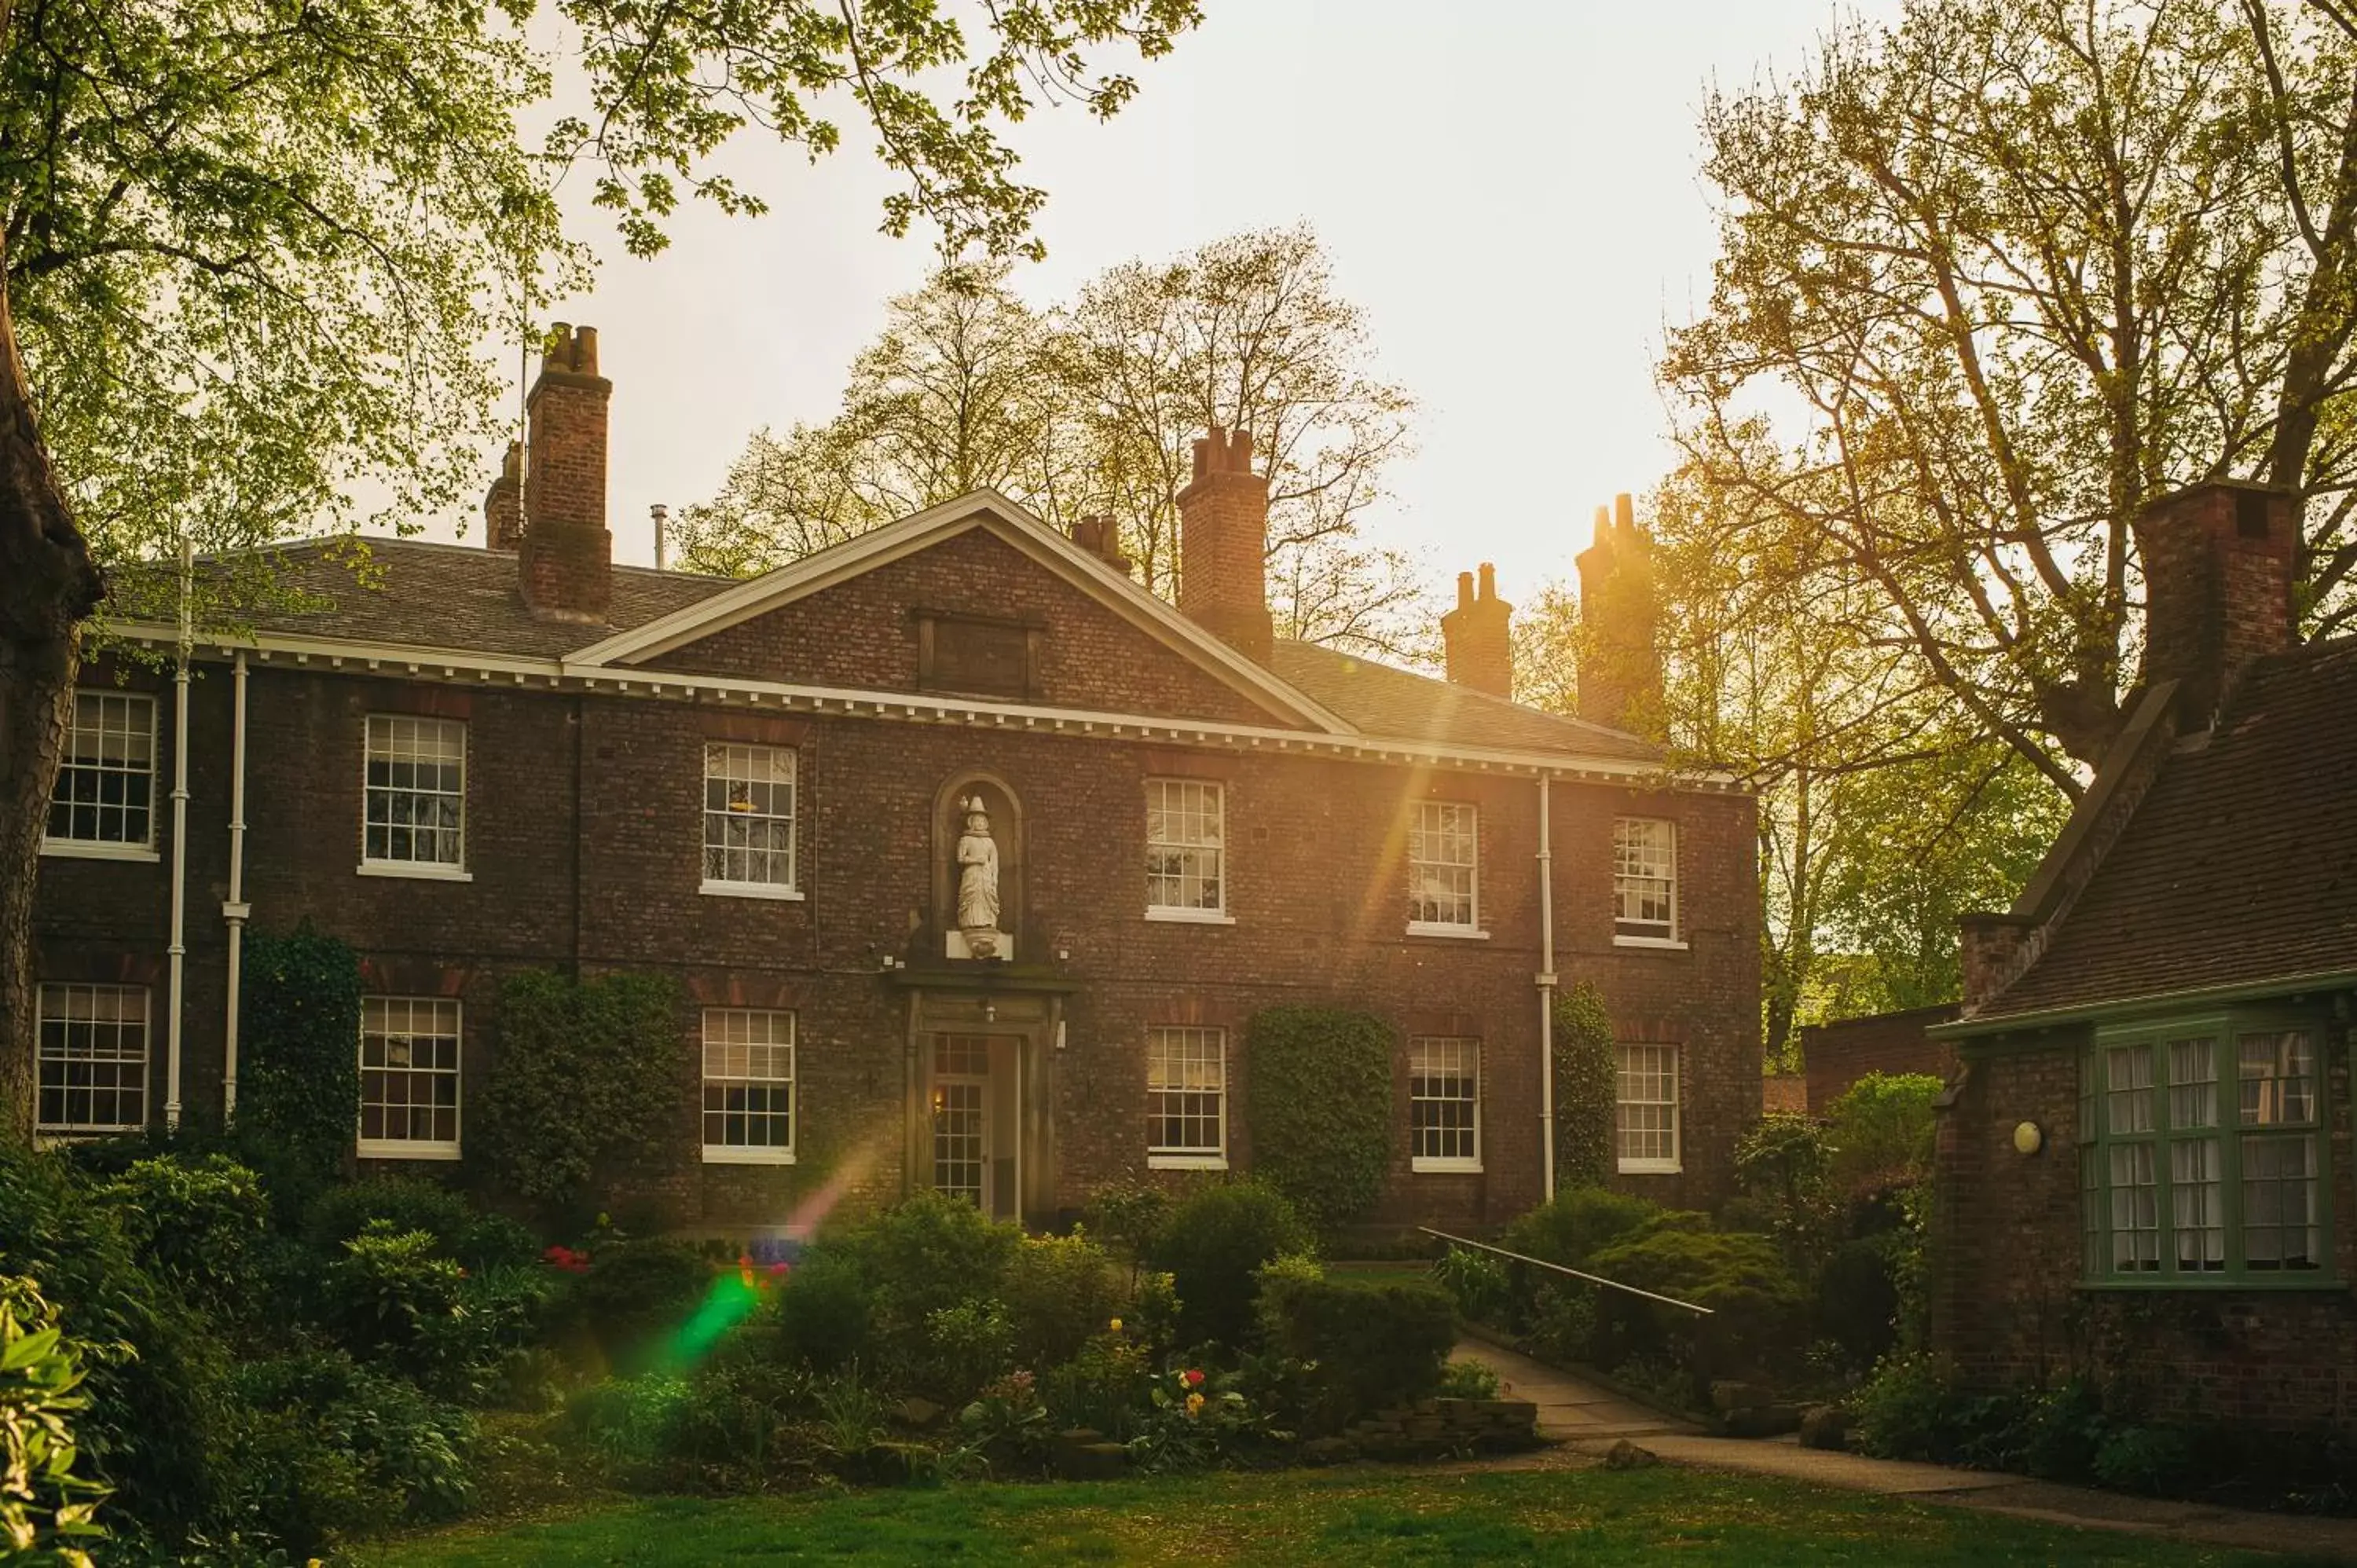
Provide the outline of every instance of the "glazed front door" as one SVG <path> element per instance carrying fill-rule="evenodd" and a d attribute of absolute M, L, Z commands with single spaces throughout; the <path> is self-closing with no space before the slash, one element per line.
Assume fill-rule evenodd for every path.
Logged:
<path fill-rule="evenodd" d="M 1018 1219 L 1020 1183 L 1016 1112 L 1019 1100 L 1019 1040 L 990 1036 L 945 1034 L 934 1036 L 931 1079 L 932 1187 L 938 1191 L 963 1198 L 995 1218 Z"/>

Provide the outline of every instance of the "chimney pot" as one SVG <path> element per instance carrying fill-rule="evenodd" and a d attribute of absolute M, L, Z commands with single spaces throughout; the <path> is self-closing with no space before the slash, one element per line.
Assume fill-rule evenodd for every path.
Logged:
<path fill-rule="evenodd" d="M 1616 728 L 1640 730 L 1654 722 L 1660 704 L 1663 671 L 1657 641 L 1658 607 L 1653 587 L 1650 537 L 1635 524 L 1631 496 L 1618 495 L 1612 509 L 1598 508 L 1594 542 L 1575 560 L 1580 581 L 1577 699 L 1580 718 Z"/>
<path fill-rule="evenodd" d="M 2141 682 L 2178 681 L 2180 722 L 2190 729 L 2208 728 L 2236 672 L 2251 660 L 2285 650 L 2293 643 L 2292 572 L 2297 545 L 2296 506 L 2289 490 L 2231 481 L 2211 481 L 2158 497 L 2143 506 L 2134 523 L 2145 581 L 2147 609 Z"/>
<path fill-rule="evenodd" d="M 1475 573 L 1459 573 L 1458 607 L 1440 618 L 1448 682 L 1502 698 L 1512 698 L 1513 681 L 1511 605 L 1497 596 L 1493 565 L 1484 563 L 1479 567 L 1480 596 L 1475 597 Z"/>
<path fill-rule="evenodd" d="M 1176 497 L 1180 517 L 1179 610 L 1250 657 L 1265 664 L 1273 651 L 1273 622 L 1266 604 L 1267 479 L 1252 469 L 1250 433 L 1212 425 L 1206 438 L 1194 443 L 1194 478 Z"/>
<path fill-rule="evenodd" d="M 605 621 L 611 597 L 611 537 L 607 525 L 608 413 L 612 383 L 597 374 L 596 329 L 554 322 L 548 338 L 541 370 L 526 397 L 528 456 L 523 482 L 525 526 L 519 548 L 520 587 L 527 605 L 537 618 L 593 624 Z"/>
<path fill-rule="evenodd" d="M 487 491 L 484 501 L 487 549 L 514 552 L 519 546 L 523 530 L 522 503 L 522 445 L 511 440 L 506 448 L 499 472 Z"/>

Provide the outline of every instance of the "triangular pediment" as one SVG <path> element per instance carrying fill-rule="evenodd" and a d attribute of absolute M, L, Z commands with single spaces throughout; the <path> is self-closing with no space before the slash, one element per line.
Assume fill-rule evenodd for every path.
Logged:
<path fill-rule="evenodd" d="M 881 691 L 942 691 L 1054 706 L 1283 725 L 1338 736 L 1356 733 L 1343 719 L 1181 615 L 1103 560 L 996 491 L 980 490 L 850 540 L 582 650 L 566 660 L 568 668 L 651 668 Z"/>

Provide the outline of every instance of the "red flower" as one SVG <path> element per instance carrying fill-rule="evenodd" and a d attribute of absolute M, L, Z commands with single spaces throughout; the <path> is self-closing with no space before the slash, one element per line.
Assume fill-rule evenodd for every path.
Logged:
<path fill-rule="evenodd" d="M 1199 1369 L 1189 1369 L 1184 1374 L 1184 1380 L 1189 1388 L 1200 1387 L 1204 1380 L 1204 1373 Z"/>

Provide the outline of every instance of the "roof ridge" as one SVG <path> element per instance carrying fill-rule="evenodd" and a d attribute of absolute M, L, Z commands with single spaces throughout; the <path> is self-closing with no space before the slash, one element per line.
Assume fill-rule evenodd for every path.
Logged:
<path fill-rule="evenodd" d="M 489 562 L 497 553 L 487 547 L 460 542 L 371 533 L 350 532 L 317 534 L 200 553 L 194 560 L 203 562 L 237 557 L 315 550 L 356 540 L 373 549 L 382 546 L 469 556 Z M 722 575 L 651 567 L 634 563 L 612 562 L 609 569 L 645 577 L 728 584 L 746 580 Z"/>
<path fill-rule="evenodd" d="M 1305 639 L 1278 639 L 1278 643 L 1311 650 L 1332 657 L 1351 660 L 1436 686 L 1467 699 L 1522 714 L 1532 715 L 1579 729 L 1648 745 L 1658 745 L 1648 736 L 1526 703 L 1372 658 L 1344 652 Z"/>

